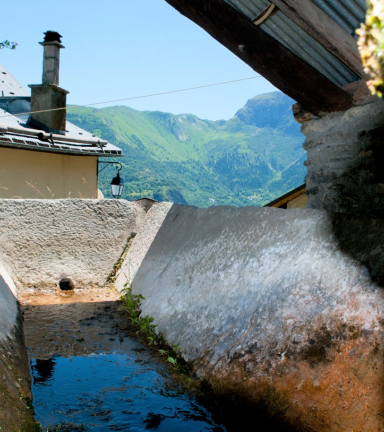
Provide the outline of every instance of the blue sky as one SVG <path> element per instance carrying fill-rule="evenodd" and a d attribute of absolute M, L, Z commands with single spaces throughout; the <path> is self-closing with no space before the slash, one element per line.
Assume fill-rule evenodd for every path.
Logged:
<path fill-rule="evenodd" d="M 68 104 L 84 104 L 162 92 L 177 89 L 239 79 L 259 75 L 196 25 L 181 15 L 163 0 L 68 0 L 64 2 L 49 0 L 17 0 L 2 7 L 2 19 L 0 41 L 7 39 L 18 42 L 17 51 L 0 50 L 0 61 L 24 86 L 41 83 L 43 48 L 37 43 L 43 40 L 43 31 L 54 30 L 63 35 L 62 42 L 66 48 L 61 53 L 60 86 L 70 91 Z M 140 110 L 157 110 L 175 113 L 192 113 L 200 117 L 214 120 L 231 118 L 252 96 L 276 90 L 271 84 L 262 78 L 210 88 L 119 103 Z"/>

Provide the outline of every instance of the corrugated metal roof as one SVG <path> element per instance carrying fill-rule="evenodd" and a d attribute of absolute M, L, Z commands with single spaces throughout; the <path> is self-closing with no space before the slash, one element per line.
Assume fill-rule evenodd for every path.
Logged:
<path fill-rule="evenodd" d="M 263 23 L 260 27 L 262 29 L 303 60 L 315 68 L 338 86 L 342 86 L 358 79 L 358 76 L 351 71 L 347 66 L 327 50 L 311 36 L 288 18 L 280 11 L 279 11 Z M 364 18 L 365 14 L 365 5 L 364 0 L 313 0 L 315 4 L 352 35 Z M 253 21 L 257 16 L 272 3 L 267 0 L 224 0 Z"/>
<path fill-rule="evenodd" d="M 313 0 L 314 3 L 336 22 L 349 33 L 354 35 L 355 30 L 360 24 L 366 13 L 366 0 Z"/>

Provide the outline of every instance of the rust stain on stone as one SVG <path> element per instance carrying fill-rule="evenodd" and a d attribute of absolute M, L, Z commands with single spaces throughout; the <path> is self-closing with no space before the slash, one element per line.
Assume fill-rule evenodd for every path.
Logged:
<path fill-rule="evenodd" d="M 214 389 L 219 395 L 234 394 L 253 404 L 256 410 L 262 410 L 274 421 L 278 421 L 285 428 L 290 428 L 294 431 L 339 432 L 384 432 L 384 349 L 382 341 L 382 329 L 369 333 L 356 323 L 348 325 L 340 323 L 331 331 L 324 325 L 314 332 L 304 346 L 291 346 L 277 362 L 272 351 L 269 358 L 263 357 L 257 352 L 230 360 L 226 364 L 219 362 L 215 365 L 200 364 L 197 369 L 199 374 L 208 378 L 213 384 Z"/>

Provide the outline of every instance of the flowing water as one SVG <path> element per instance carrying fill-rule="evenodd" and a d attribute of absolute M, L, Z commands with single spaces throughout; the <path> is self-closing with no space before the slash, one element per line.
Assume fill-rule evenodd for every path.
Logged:
<path fill-rule="evenodd" d="M 126 319 L 117 310 L 116 294 L 100 290 L 90 291 L 64 296 L 57 293 L 23 294 L 21 300 L 23 307 L 26 342 L 29 352 L 33 385 L 33 404 L 36 415 L 44 430 L 105 432 L 110 431 L 138 431 L 155 430 L 161 432 L 173 432 L 226 431 L 214 422 L 209 413 L 193 399 L 180 390 L 170 376 L 170 367 L 157 359 L 150 350 L 129 334 Z"/>

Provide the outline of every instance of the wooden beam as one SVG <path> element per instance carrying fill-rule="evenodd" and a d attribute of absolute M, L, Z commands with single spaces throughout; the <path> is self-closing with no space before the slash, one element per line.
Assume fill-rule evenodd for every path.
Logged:
<path fill-rule="evenodd" d="M 334 84 L 318 71 L 298 57 L 261 29 L 253 24 L 254 23 L 223 0 L 165 0 L 172 6 L 188 18 L 192 20 L 256 71 L 263 76 L 279 89 L 299 103 L 304 109 L 316 115 L 323 115 L 330 112 L 343 111 L 351 107 L 351 99 L 349 95 Z"/>
<path fill-rule="evenodd" d="M 365 75 L 356 41 L 352 36 L 317 6 L 312 1 L 294 0 L 272 0 L 275 5 L 280 9 L 283 14 L 323 45 L 328 51 L 332 53 L 360 77 L 365 77 Z"/>

